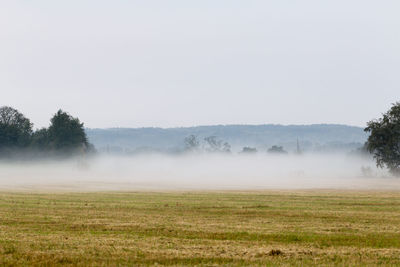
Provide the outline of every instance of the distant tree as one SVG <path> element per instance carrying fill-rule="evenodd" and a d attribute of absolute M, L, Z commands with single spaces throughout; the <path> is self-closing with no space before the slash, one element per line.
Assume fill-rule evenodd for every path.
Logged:
<path fill-rule="evenodd" d="M 222 144 L 222 142 L 217 140 L 216 137 L 217 136 L 207 136 L 209 137 L 205 137 L 204 140 L 206 143 L 206 150 L 209 152 L 215 152 L 219 150 L 219 149 Z"/>
<path fill-rule="evenodd" d="M 287 154 L 288 152 L 284 150 L 282 146 L 277 146 L 276 145 L 272 146 L 272 147 L 268 149 L 268 153 L 284 154 Z"/>
<path fill-rule="evenodd" d="M 257 149 L 256 148 L 248 147 L 243 147 L 242 151 L 241 152 L 241 153 L 246 154 L 253 154 L 257 153 Z"/>
<path fill-rule="evenodd" d="M 223 142 L 222 140 L 218 140 L 216 136 L 211 136 L 204 138 L 205 143 L 206 141 L 206 151 L 211 152 L 219 152 L 230 153 L 231 151 L 231 147 L 229 143 L 227 142 Z"/>
<path fill-rule="evenodd" d="M 376 120 L 369 121 L 364 131 L 370 133 L 366 145 L 367 150 L 372 153 L 378 167 L 382 168 L 387 167 L 392 175 L 400 177 L 400 102 L 393 104 L 390 110 L 383 114 L 383 117 Z"/>
<path fill-rule="evenodd" d="M 33 126 L 29 119 L 28 119 L 22 114 L 17 110 L 11 107 L 5 106 L 0 107 L 0 150 L 8 149 L 25 148 L 30 144 L 32 132 L 33 132 L 32 127 Z"/>
<path fill-rule="evenodd" d="M 47 131 L 47 133 L 43 131 L 38 135 L 48 135 L 48 139 L 49 141 L 48 145 L 50 149 L 66 153 L 81 152 L 87 152 L 89 147 L 88 139 L 84 130 L 84 125 L 80 122 L 78 118 L 73 117 L 67 113 L 61 110 L 60 110 L 51 118 L 51 124 Z"/>
<path fill-rule="evenodd" d="M 184 139 L 185 146 L 185 150 L 188 151 L 197 151 L 199 148 L 200 143 L 195 135 L 190 135 Z"/>
<path fill-rule="evenodd" d="M 231 151 L 231 147 L 229 143 L 228 142 L 224 142 L 222 148 L 222 152 L 226 153 L 230 153 Z"/>

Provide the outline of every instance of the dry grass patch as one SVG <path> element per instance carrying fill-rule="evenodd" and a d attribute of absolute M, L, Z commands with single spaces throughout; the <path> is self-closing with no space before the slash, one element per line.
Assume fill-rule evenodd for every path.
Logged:
<path fill-rule="evenodd" d="M 400 193 L 392 192 L 299 191 L 267 191 L 263 192 L 208 192 L 152 193 L 137 192 L 127 193 L 62 193 L 56 194 L 0 193 L 0 265 L 7 265 L 163 265 L 284 265 L 400 265 Z"/>

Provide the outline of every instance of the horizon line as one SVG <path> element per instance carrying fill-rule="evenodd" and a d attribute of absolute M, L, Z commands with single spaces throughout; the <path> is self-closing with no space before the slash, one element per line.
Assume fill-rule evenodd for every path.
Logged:
<path fill-rule="evenodd" d="M 219 127 L 242 126 L 251 126 L 255 127 L 262 126 L 274 126 L 291 127 L 296 126 L 294 127 L 309 126 L 341 126 L 359 128 L 365 129 L 363 128 L 365 127 L 352 125 L 335 123 L 324 123 L 302 124 L 282 124 L 270 123 L 266 123 L 264 124 L 215 124 L 201 125 L 185 126 L 163 127 L 152 126 L 136 127 L 127 127 L 123 126 L 109 127 L 85 127 L 85 129 L 95 130 L 97 129 L 101 130 L 122 129 L 166 129 L 164 130 L 171 129 L 185 129 L 189 128 L 208 127 Z"/>

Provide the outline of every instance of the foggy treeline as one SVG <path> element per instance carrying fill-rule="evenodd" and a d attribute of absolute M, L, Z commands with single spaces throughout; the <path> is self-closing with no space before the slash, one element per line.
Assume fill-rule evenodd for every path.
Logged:
<path fill-rule="evenodd" d="M 0 110 L 0 150 L 3 158 L 17 158 L 25 156 L 29 158 L 43 159 L 39 161 L 0 161 L 0 188 L 9 188 L 13 189 L 34 188 L 42 189 L 51 188 L 85 190 L 148 189 L 239 189 L 290 188 L 374 188 L 378 186 L 392 188 L 399 185 L 391 180 L 380 182 L 374 179 L 386 176 L 385 172 L 376 168 L 371 156 L 360 157 L 363 153 L 361 141 L 345 153 L 312 153 L 301 139 L 295 138 L 292 145 L 287 148 L 275 139 L 272 145 L 257 146 L 251 139 L 244 138 L 232 145 L 229 136 L 190 133 L 181 138 L 175 150 L 157 150 L 157 143 L 152 148 L 137 151 L 122 150 L 115 154 L 109 147 L 100 149 L 98 153 L 88 153 L 96 150 L 90 143 L 91 137 L 86 136 L 87 130 L 79 120 L 60 110 L 50 119 L 50 127 L 34 130 L 31 122 L 15 109 L 3 106 Z M 363 141 L 362 136 L 352 135 L 357 140 Z M 58 155 L 68 155 L 62 160 L 58 160 Z M 335 128 L 343 129 L 343 126 L 331 126 Z M 77 158 L 72 155 L 84 155 Z M 95 157 L 85 157 L 90 154 Z"/>
<path fill-rule="evenodd" d="M 232 153 L 253 154 L 261 152 L 280 154 L 311 152 L 342 152 L 359 151 L 366 137 L 361 128 L 338 125 L 280 126 L 282 125 L 264 125 L 256 126 L 248 125 L 208 126 L 164 129 L 156 128 L 126 129 L 85 129 L 81 122 L 64 111 L 60 110 L 50 118 L 50 127 L 33 130 L 33 124 L 24 115 L 14 108 L 4 106 L 0 108 L 0 156 L 9 158 L 16 157 L 29 158 L 36 157 L 53 157 L 59 155 L 81 155 L 94 152 L 96 147 L 100 152 L 111 154 L 119 154 L 123 155 L 149 153 L 177 154 L 190 152 L 195 153 Z"/>
<path fill-rule="evenodd" d="M 88 141 L 83 125 L 78 118 L 73 117 L 64 111 L 60 110 L 50 119 L 50 127 L 33 130 L 33 125 L 30 120 L 17 110 L 11 107 L 4 106 L 0 108 L 0 157 L 12 159 L 13 158 L 29 158 L 63 156 L 70 156 L 89 152 L 95 149 Z"/>
<path fill-rule="evenodd" d="M 229 144 L 231 152 L 235 153 L 243 151 L 249 151 L 244 147 L 255 149 L 260 153 L 266 152 L 274 146 L 282 147 L 286 152 L 291 153 L 296 152 L 298 144 L 303 152 L 323 152 L 327 153 L 338 152 L 347 153 L 362 147 L 367 139 L 367 136 L 361 127 L 357 127 L 341 125 L 320 124 L 322 125 L 292 125 L 288 126 L 278 125 L 224 125 L 171 128 L 121 128 L 99 129 L 85 129 L 90 142 L 94 144 L 97 150 L 114 154 L 130 154 L 147 152 L 176 153 L 186 149 L 184 139 L 194 134 L 200 143 L 206 143 L 205 138 L 213 137 L 222 142 Z M 204 148 L 204 144 L 200 145 Z"/>

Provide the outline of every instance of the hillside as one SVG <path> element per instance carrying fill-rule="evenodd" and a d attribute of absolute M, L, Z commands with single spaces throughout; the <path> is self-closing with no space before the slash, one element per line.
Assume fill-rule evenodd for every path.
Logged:
<path fill-rule="evenodd" d="M 94 144 L 99 150 L 128 151 L 153 150 L 164 151 L 178 151 L 183 148 L 184 142 L 184 138 L 190 135 L 195 135 L 200 139 L 209 136 L 214 136 L 230 143 L 233 151 L 238 151 L 244 146 L 250 146 L 262 151 L 273 145 L 281 145 L 290 151 L 295 149 L 298 139 L 302 149 L 307 150 L 350 150 L 361 146 L 366 140 L 367 136 L 360 127 L 342 125 L 324 124 L 316 125 L 227 125 L 205 126 L 173 128 L 120 128 L 98 129 L 86 129 L 87 134 L 90 142 Z"/>

